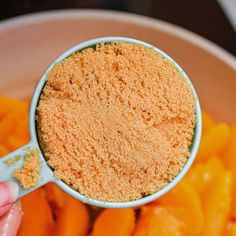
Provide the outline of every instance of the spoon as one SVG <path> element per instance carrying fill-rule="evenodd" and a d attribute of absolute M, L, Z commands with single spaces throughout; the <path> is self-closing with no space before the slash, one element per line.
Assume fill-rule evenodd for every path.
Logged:
<path fill-rule="evenodd" d="M 64 191 L 82 202 L 92 205 L 105 208 L 122 208 L 133 207 L 145 204 L 159 198 L 170 190 L 180 181 L 190 168 L 196 155 L 200 142 L 202 126 L 201 111 L 198 97 L 190 80 L 181 67 L 171 58 L 161 50 L 145 42 L 130 38 L 120 37 L 106 37 L 102 38 L 97 38 L 79 44 L 66 51 L 55 60 L 46 70 L 43 74 L 36 87 L 31 102 L 29 116 L 29 124 L 31 140 L 28 144 L 12 152 L 0 159 L 0 182 L 5 181 L 11 181 L 18 182 L 13 176 L 13 173 L 16 168 L 21 168 L 24 162 L 23 158 L 11 165 L 6 165 L 5 162 L 10 158 L 17 156 L 24 156 L 27 152 L 29 150 L 35 149 L 39 151 L 40 165 L 41 169 L 38 181 L 38 186 L 26 189 L 20 186 L 18 199 L 19 198 L 44 185 L 49 182 L 53 182 L 60 187 Z M 104 43 L 118 42 L 117 41 L 137 44 L 142 45 L 155 51 L 160 54 L 166 59 L 171 62 L 186 80 L 190 87 L 194 96 L 195 104 L 196 122 L 195 131 L 190 152 L 190 155 L 185 165 L 176 177 L 169 183 L 157 192 L 139 199 L 125 202 L 108 202 L 102 201 L 85 196 L 76 191 L 65 183 L 55 177 L 52 169 L 48 166 L 46 161 L 40 148 L 37 136 L 35 120 L 36 115 L 36 111 L 42 90 L 46 82 L 47 75 L 56 63 L 63 61 L 63 60 L 76 52 L 89 47 L 93 47 L 97 44 Z"/>

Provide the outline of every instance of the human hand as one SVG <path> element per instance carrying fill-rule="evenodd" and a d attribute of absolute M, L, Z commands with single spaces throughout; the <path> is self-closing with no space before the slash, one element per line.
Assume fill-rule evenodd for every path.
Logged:
<path fill-rule="evenodd" d="M 0 235 L 3 236 L 15 236 L 19 227 L 21 220 L 22 217 L 21 204 L 19 201 L 16 201 L 19 189 L 17 184 L 13 182 L 0 182 Z"/>

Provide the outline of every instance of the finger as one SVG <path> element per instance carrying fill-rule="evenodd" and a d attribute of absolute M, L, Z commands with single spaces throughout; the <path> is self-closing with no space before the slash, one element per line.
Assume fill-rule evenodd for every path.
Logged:
<path fill-rule="evenodd" d="M 11 207 L 11 204 L 7 204 L 9 205 L 6 205 L 2 207 L 0 207 L 0 217 L 6 213 Z"/>
<path fill-rule="evenodd" d="M 18 185 L 14 182 L 0 182 L 0 208 L 5 206 L 15 201 L 17 198 L 18 193 L 19 189 Z"/>
<path fill-rule="evenodd" d="M 18 200 L 17 202 L 13 203 L 10 209 L 0 220 L 0 235 L 3 236 L 15 236 L 17 233 L 18 229 L 20 225 L 21 219 L 23 214 L 21 208 L 21 204 Z"/>

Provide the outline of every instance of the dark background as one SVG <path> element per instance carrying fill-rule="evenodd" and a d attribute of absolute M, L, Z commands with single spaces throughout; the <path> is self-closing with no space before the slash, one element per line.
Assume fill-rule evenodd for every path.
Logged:
<path fill-rule="evenodd" d="M 0 0 L 0 19 L 4 19 L 15 16 L 39 11 L 70 8 L 87 8 L 108 9 L 131 12 L 149 16 L 170 22 L 188 29 L 205 37 L 219 45 L 235 55 L 236 55 L 236 34 L 233 29 L 224 13 L 216 0 Z"/>

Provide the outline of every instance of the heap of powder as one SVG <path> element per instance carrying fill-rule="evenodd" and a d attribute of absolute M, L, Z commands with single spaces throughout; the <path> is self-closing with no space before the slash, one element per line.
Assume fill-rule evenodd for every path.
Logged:
<path fill-rule="evenodd" d="M 28 189 L 32 187 L 36 187 L 38 184 L 38 180 L 41 167 L 40 168 L 40 163 L 38 150 L 34 149 L 32 150 L 27 150 L 25 155 L 24 158 L 24 163 L 21 169 L 16 169 L 13 174 L 13 176 L 17 179 L 20 184 L 24 189 Z"/>
<path fill-rule="evenodd" d="M 38 137 L 46 159 L 57 177 L 85 196 L 106 201 L 130 201 L 154 193 L 170 182 L 181 170 L 190 154 L 189 150 L 194 133 L 195 121 L 195 112 L 194 99 L 189 85 L 177 70 L 174 65 L 153 50 L 140 45 L 120 42 L 105 44 L 100 44 L 76 53 L 53 67 L 49 74 L 39 102 L 37 113 L 37 121 Z"/>

